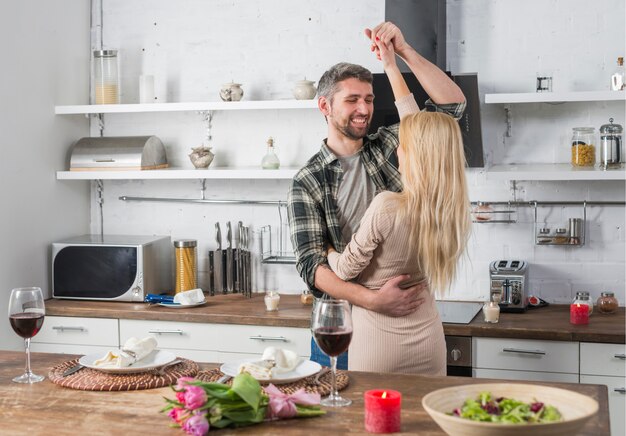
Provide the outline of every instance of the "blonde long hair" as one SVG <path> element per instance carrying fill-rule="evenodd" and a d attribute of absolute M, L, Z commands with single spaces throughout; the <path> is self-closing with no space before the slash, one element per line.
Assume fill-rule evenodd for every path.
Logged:
<path fill-rule="evenodd" d="M 457 123 L 450 115 L 434 112 L 421 112 L 404 117 L 401 121 L 399 132 L 399 142 L 404 155 L 400 168 L 403 185 L 400 210 L 410 225 L 410 242 L 412 249 L 416 250 L 420 269 L 426 276 L 431 290 L 441 295 L 448 289 L 457 272 L 457 264 L 466 247 L 471 227 L 468 192 L 464 169 L 466 164 L 461 133 Z"/>

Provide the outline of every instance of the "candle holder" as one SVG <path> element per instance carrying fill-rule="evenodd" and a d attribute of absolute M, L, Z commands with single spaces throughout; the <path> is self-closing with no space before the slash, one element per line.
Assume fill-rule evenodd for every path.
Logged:
<path fill-rule="evenodd" d="M 400 392 L 393 390 L 369 390 L 364 393 L 365 413 L 365 430 L 371 433 L 390 433 L 399 432 L 401 428 L 401 402 L 402 396 Z"/>

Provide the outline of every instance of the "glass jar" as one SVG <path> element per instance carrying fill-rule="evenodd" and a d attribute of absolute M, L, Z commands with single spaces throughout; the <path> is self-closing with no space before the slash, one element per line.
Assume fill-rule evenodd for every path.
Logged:
<path fill-rule="evenodd" d="M 569 235 L 567 234 L 567 230 L 564 228 L 557 228 L 555 231 L 555 235 L 553 239 L 553 243 L 556 244 L 561 244 L 559 245 L 568 244 L 569 242 Z"/>
<path fill-rule="evenodd" d="M 593 311 L 593 304 L 590 298 L 590 296 L 589 292 L 576 292 L 576 296 L 573 302 L 573 304 L 586 304 L 588 307 L 588 311 L 589 315 L 591 315 Z"/>
<path fill-rule="evenodd" d="M 176 264 L 176 285 L 175 292 L 178 293 L 197 288 L 197 258 L 196 254 L 197 244 L 197 240 L 188 239 L 174 240 Z"/>
<path fill-rule="evenodd" d="M 614 119 L 610 117 L 609 124 L 605 124 L 600 127 L 600 168 L 605 170 L 610 169 L 616 169 L 621 168 L 621 164 L 623 159 L 622 152 L 622 135 L 623 129 L 621 125 L 613 123 Z"/>
<path fill-rule="evenodd" d="M 595 129 L 592 127 L 575 127 L 573 130 L 571 150 L 571 164 L 575 167 L 587 167 L 594 166 L 596 159 L 595 136 Z"/>
<path fill-rule="evenodd" d="M 479 201 L 473 209 L 472 213 L 474 221 L 480 222 L 484 222 L 489 221 L 493 218 L 493 208 L 489 204 Z"/>
<path fill-rule="evenodd" d="M 614 292 L 602 292 L 600 297 L 598 298 L 597 303 L 598 311 L 603 314 L 611 314 L 616 312 L 619 306 L 619 302 L 614 296 Z"/>
<path fill-rule="evenodd" d="M 539 244 L 549 244 L 553 242 L 553 238 L 550 234 L 550 229 L 548 228 L 540 228 L 537 236 L 536 241 Z"/>
<path fill-rule="evenodd" d="M 94 52 L 94 72 L 95 104 L 115 104 L 119 103 L 119 84 L 118 73 L 117 50 L 98 50 Z"/>
<path fill-rule="evenodd" d="M 267 151 L 266 155 L 262 158 L 262 169 L 279 169 L 280 163 L 279 159 L 275 152 L 274 141 L 272 137 L 270 137 L 267 142 Z"/>

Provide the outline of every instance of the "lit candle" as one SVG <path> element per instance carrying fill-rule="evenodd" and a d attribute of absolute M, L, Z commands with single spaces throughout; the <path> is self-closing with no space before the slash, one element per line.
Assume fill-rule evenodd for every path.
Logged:
<path fill-rule="evenodd" d="M 280 295 L 275 291 L 268 291 L 265 296 L 264 299 L 267 311 L 277 311 L 278 309 L 279 302 L 280 298 Z"/>
<path fill-rule="evenodd" d="M 364 392 L 365 412 L 365 430 L 372 433 L 388 433 L 399 432 L 401 427 L 401 400 L 402 396 L 400 392 L 393 390 L 372 390 Z"/>
<path fill-rule="evenodd" d="M 570 305 L 570 323 L 577 325 L 585 325 L 589 323 L 589 307 L 585 304 L 581 304 L 578 303 Z"/>
<path fill-rule="evenodd" d="M 499 319 L 500 309 L 499 304 L 495 302 L 487 302 L 483 307 L 484 321 L 490 323 L 497 323 Z"/>

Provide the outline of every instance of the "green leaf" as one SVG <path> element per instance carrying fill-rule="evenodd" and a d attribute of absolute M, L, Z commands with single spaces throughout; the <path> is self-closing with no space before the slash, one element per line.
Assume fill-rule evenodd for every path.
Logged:
<path fill-rule="evenodd" d="M 246 373 L 243 373 L 236 376 L 233 380 L 231 390 L 234 392 L 256 412 L 259 408 L 263 394 L 259 382 L 250 375 Z"/>
<path fill-rule="evenodd" d="M 301 418 L 313 417 L 322 415 L 326 414 L 326 411 L 320 409 L 319 406 L 308 406 L 300 405 L 296 404 L 297 416 L 298 418 L 303 417 Z"/>

